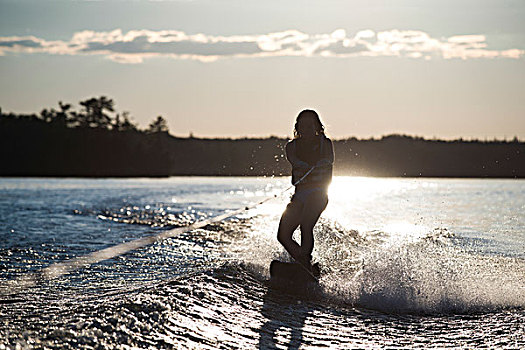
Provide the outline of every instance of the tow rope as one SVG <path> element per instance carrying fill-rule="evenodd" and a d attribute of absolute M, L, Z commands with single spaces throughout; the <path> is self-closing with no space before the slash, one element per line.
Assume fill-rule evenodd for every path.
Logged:
<path fill-rule="evenodd" d="M 28 273 L 8 282 L 12 287 L 24 289 L 32 286 L 42 279 L 53 279 L 75 270 L 109 259 L 122 255 L 126 253 L 168 238 L 170 238 L 192 230 L 198 229 L 210 224 L 222 221 L 228 218 L 243 212 L 254 208 L 270 200 L 281 196 L 289 190 L 303 181 L 316 167 L 313 166 L 297 181 L 287 188 L 279 193 L 264 199 L 256 203 L 211 218 L 198 221 L 186 226 L 176 228 L 162 232 L 156 235 L 148 236 L 102 249 L 88 254 L 52 264 L 38 271 Z"/>

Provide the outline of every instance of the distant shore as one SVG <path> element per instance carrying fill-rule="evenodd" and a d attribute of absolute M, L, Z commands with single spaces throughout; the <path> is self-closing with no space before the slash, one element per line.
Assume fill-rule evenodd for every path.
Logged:
<path fill-rule="evenodd" d="M 0 121 L 0 176 L 79 177 L 157 177 L 180 176 L 289 176 L 291 170 L 283 149 L 288 139 L 274 137 L 264 138 L 224 139 L 176 138 L 165 132 L 150 134 L 138 132 L 89 129 L 54 129 L 45 125 L 37 127 L 6 125 Z M 385 177 L 445 177 L 468 178 L 525 178 L 525 142 L 439 141 L 391 134 L 380 139 L 360 140 L 356 139 L 334 140 L 335 156 L 334 175 Z"/>
<path fill-rule="evenodd" d="M 88 100 L 80 103 L 90 107 L 78 113 L 70 111 L 70 105 L 59 103 L 61 110 L 44 110 L 38 115 L 21 115 L 0 113 L 0 176 L 49 177 L 157 177 L 180 176 L 289 176 L 291 169 L 283 153 L 287 139 L 278 137 L 229 139 L 215 138 L 175 137 L 169 134 L 166 122 L 161 116 L 154 120 L 146 130 L 139 130 L 126 113 L 113 119 L 104 114 L 103 103 L 112 108 L 106 98 Z M 525 178 L 525 143 L 518 140 L 502 141 L 431 140 L 418 137 L 402 135 L 389 135 L 378 139 L 362 139 L 352 138 L 333 140 L 335 154 L 334 175 L 386 177 L 505 178 Z"/>

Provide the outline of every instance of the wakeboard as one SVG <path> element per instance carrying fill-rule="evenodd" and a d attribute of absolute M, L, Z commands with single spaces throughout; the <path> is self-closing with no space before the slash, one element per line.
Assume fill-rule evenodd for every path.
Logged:
<path fill-rule="evenodd" d="M 318 264 L 315 264 L 311 272 L 304 266 L 297 262 L 286 262 L 275 260 L 273 260 L 270 265 L 270 275 L 272 280 L 277 280 L 295 282 L 303 283 L 312 282 L 318 282 L 320 274 L 319 268 Z"/>

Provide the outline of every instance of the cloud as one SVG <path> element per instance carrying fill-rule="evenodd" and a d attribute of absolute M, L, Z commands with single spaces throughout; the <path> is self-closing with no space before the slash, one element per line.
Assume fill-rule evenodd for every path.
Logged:
<path fill-rule="evenodd" d="M 503 50 L 489 50 L 485 35 L 457 35 L 446 38 L 433 38 L 426 32 L 414 30 L 401 30 L 395 29 L 376 32 L 370 29 L 361 30 L 354 35 L 348 35 L 344 29 L 335 29 L 332 33 L 318 34 L 308 34 L 294 29 L 278 32 L 256 35 L 217 36 L 204 34 L 188 34 L 182 31 L 172 30 L 131 30 L 124 33 L 120 28 L 106 32 L 99 32 L 88 30 L 75 33 L 69 41 L 52 41 L 30 36 L 0 37 L 0 55 L 11 53 L 42 53 L 62 55 L 100 55 L 119 63 L 141 63 L 146 59 L 157 57 L 197 60 L 204 62 L 209 62 L 224 58 L 274 57 L 287 56 L 314 57 L 314 56 L 347 58 L 362 56 L 390 56 L 423 59 L 441 58 L 448 59 L 464 59 L 500 58 L 521 59 L 525 54 L 525 50 L 514 48 Z"/>

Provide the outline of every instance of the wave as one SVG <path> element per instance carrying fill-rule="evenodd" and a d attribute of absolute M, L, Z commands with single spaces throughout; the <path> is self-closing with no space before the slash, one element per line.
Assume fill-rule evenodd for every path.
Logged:
<path fill-rule="evenodd" d="M 462 248 L 453 233 L 445 229 L 437 229 L 417 234 L 398 232 L 394 235 L 388 232 L 375 231 L 361 233 L 355 230 L 349 230 L 336 223 L 322 219 L 315 231 L 316 246 L 313 257 L 323 266 L 323 275 L 320 281 L 322 293 L 326 301 L 350 306 L 376 310 L 387 313 L 452 314 L 493 312 L 502 309 L 525 308 L 525 260 L 511 257 L 479 254 Z M 262 278 L 268 278 L 267 266 L 272 259 L 284 259 L 288 258 L 270 234 L 260 232 L 234 244 L 239 261 L 247 261 L 253 270 Z"/>
<path fill-rule="evenodd" d="M 159 280 L 133 286 L 121 287 L 104 294 L 98 293 L 86 294 L 79 290 L 77 295 L 57 296 L 52 299 L 36 294 L 25 302 L 3 305 L 3 312 L 10 314 L 23 314 L 23 318 L 14 318 L 0 330 L 7 344 L 18 344 L 28 348 L 37 347 L 86 348 L 100 346 L 107 348 L 133 347 L 138 348 L 269 348 L 309 346 L 318 347 L 329 344 L 339 347 L 377 347 L 388 344 L 419 347 L 440 346 L 453 344 L 472 347 L 498 339 L 500 345 L 522 344 L 512 325 L 523 323 L 523 313 L 504 314 L 504 322 L 500 316 L 442 317 L 435 314 L 421 322 L 421 316 L 398 316 L 394 312 L 406 313 L 415 302 L 400 303 L 398 298 L 385 298 L 387 291 L 376 292 L 375 296 L 389 300 L 380 305 L 366 297 L 374 294 L 359 293 L 349 298 L 350 288 L 330 289 L 328 280 L 334 273 L 329 274 L 320 282 L 323 288 L 311 290 L 310 294 L 284 293 L 267 287 L 264 276 L 250 264 L 239 261 L 231 261 L 166 280 Z M 475 338 L 464 337 L 470 330 L 477 333 Z M 399 294 L 399 288 L 392 285 L 391 290 Z M 467 320 L 470 327 L 463 326 Z M 390 325 L 386 334 L 385 325 Z"/>
<path fill-rule="evenodd" d="M 424 314 L 490 312 L 503 309 L 525 308 L 525 260 L 497 255 L 488 256 L 464 249 L 455 235 L 445 228 L 430 230 L 420 230 L 415 233 L 409 229 L 395 232 L 381 231 L 361 232 L 347 228 L 332 220 L 321 219 L 315 230 L 316 246 L 313 257 L 325 268 L 321 283 L 321 290 L 326 301 L 356 307 L 366 308 L 388 313 L 419 313 Z M 272 259 L 290 259 L 275 238 L 275 219 L 260 215 L 251 218 L 230 220 L 206 226 L 207 240 L 216 242 L 213 249 L 219 249 L 224 258 L 246 268 L 261 281 L 269 279 L 268 267 Z M 184 226 L 196 217 L 163 209 L 164 205 L 160 203 L 157 208 L 124 207 L 117 210 L 106 210 L 96 213 L 100 219 L 126 223 L 155 226 Z M 200 212 L 195 215 L 202 217 L 206 214 Z"/>

